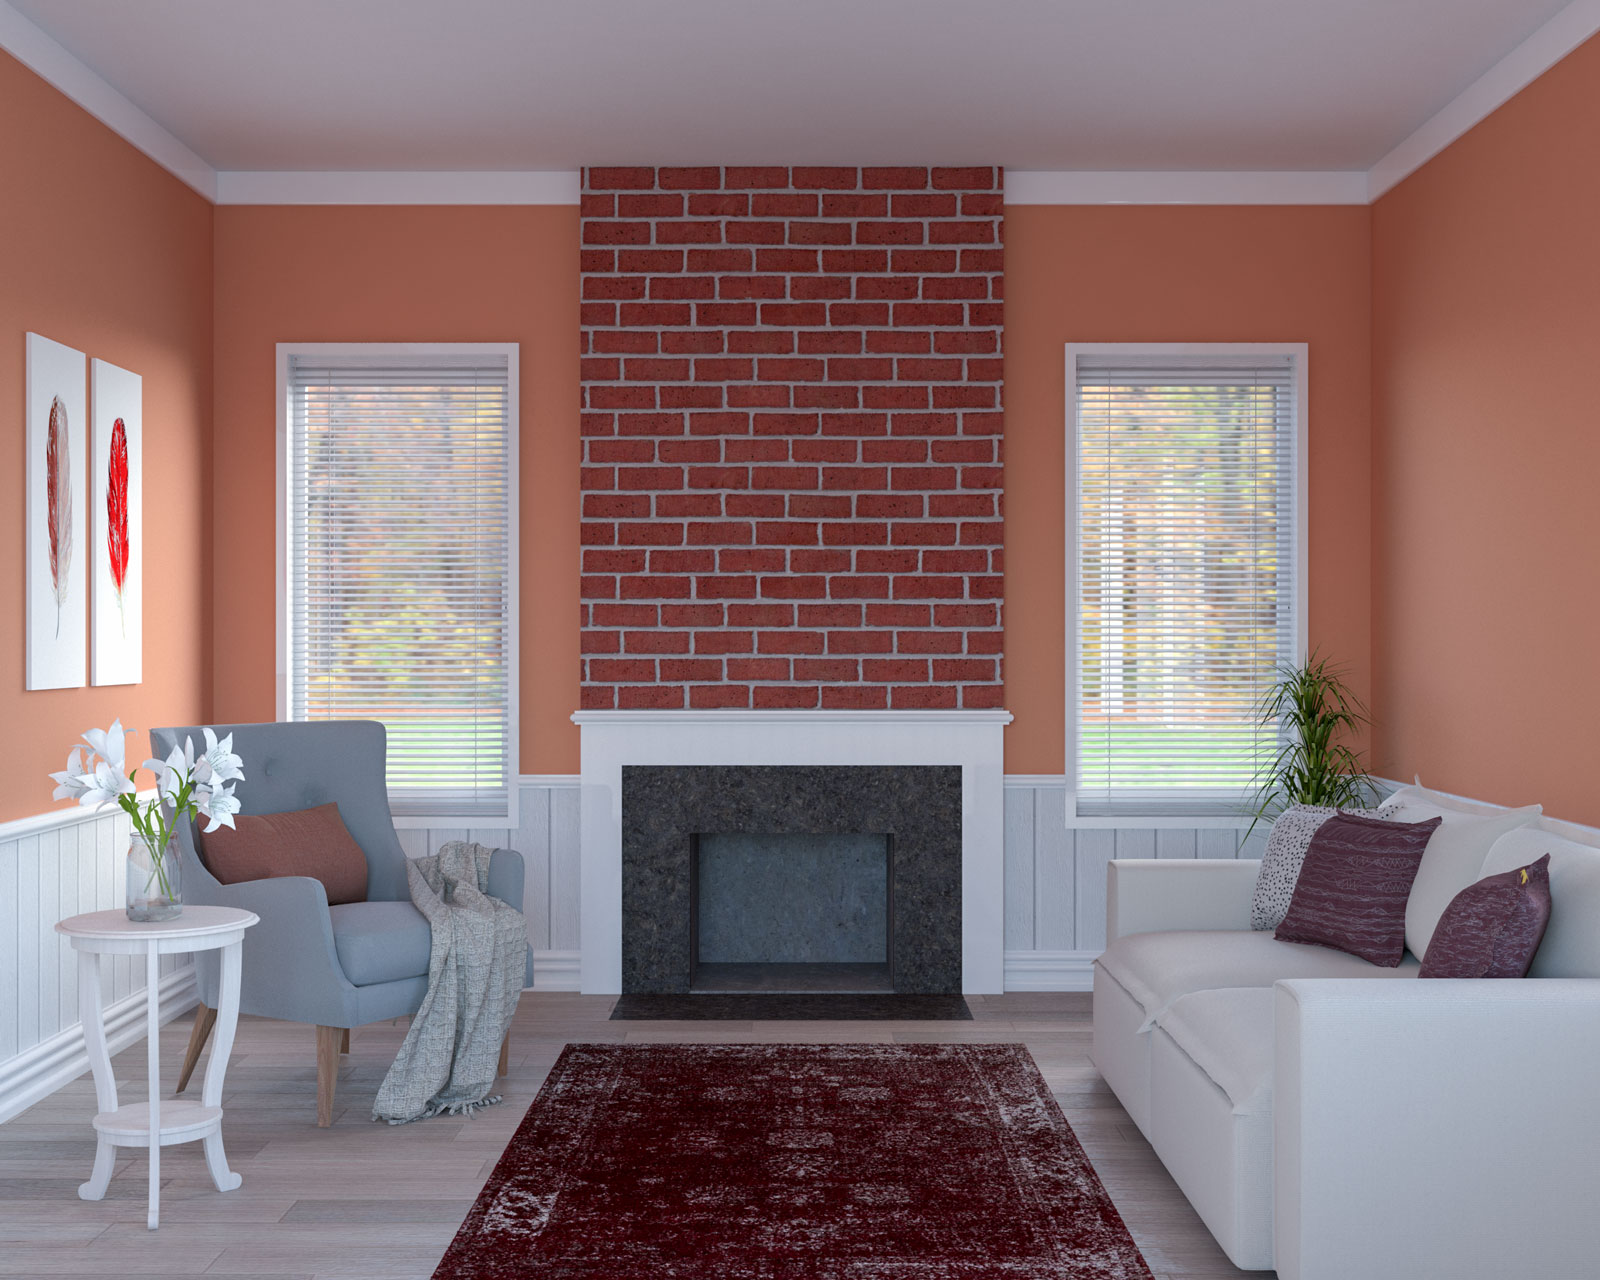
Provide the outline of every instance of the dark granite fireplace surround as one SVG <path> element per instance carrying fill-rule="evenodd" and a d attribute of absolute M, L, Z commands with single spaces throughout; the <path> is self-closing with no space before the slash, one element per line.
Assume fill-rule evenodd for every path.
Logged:
<path fill-rule="evenodd" d="M 622 991 L 627 994 L 687 994 L 691 989 L 695 838 L 707 833 L 887 834 L 891 851 L 889 969 L 895 994 L 956 995 L 962 989 L 962 783 L 960 766 L 651 766 L 622 767 Z"/>

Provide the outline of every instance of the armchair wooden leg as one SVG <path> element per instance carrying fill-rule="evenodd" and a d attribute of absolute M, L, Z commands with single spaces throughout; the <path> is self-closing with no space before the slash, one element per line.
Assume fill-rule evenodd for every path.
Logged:
<path fill-rule="evenodd" d="M 341 1038 L 345 1031 L 341 1028 L 318 1025 L 317 1029 L 317 1127 L 328 1127 L 332 1124 L 333 1106 L 337 1079 Z"/>
<path fill-rule="evenodd" d="M 217 1017 L 217 1011 L 199 1003 L 196 1009 L 196 1015 L 175 1092 L 182 1094 L 214 1027 Z"/>
<path fill-rule="evenodd" d="M 340 1055 L 348 1055 L 350 1052 L 351 1036 L 350 1029 L 343 1029 L 340 1047 Z"/>
<path fill-rule="evenodd" d="M 509 1074 L 510 1043 L 511 1033 L 509 1027 L 501 1044 L 497 1072 L 497 1076 L 503 1078 Z"/>

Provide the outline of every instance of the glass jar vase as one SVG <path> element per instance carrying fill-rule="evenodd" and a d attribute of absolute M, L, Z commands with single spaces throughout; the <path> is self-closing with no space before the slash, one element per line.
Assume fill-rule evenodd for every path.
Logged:
<path fill-rule="evenodd" d="M 142 836 L 134 834 L 127 855 L 126 912 L 130 920 L 140 922 L 155 922 L 173 919 L 182 913 L 181 874 L 181 857 L 175 840 L 169 841 L 165 849 L 156 852 Z"/>

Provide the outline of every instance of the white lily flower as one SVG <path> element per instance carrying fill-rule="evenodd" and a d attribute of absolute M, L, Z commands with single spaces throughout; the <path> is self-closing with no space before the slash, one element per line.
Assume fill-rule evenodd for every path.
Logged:
<path fill-rule="evenodd" d="M 133 794 L 136 789 L 126 775 L 103 759 L 96 759 L 94 773 L 85 776 L 80 780 L 88 785 L 78 801 L 82 805 L 101 805 L 113 802 L 122 794 Z"/>
<path fill-rule="evenodd" d="M 58 784 L 51 797 L 56 800 L 73 799 L 85 804 L 83 798 L 90 788 L 90 783 L 85 778 L 86 765 L 83 748 L 75 746 L 70 753 L 66 769 L 48 775 Z"/>
<path fill-rule="evenodd" d="M 242 759 L 232 751 L 233 737 L 231 733 L 219 742 L 214 731 L 206 726 L 203 730 L 206 745 L 203 758 L 218 782 L 243 781 Z"/>
<path fill-rule="evenodd" d="M 179 792 L 192 765 L 192 759 L 186 760 L 183 750 L 175 745 L 164 761 L 146 761 L 147 766 L 157 773 L 157 788 L 163 798 L 171 798 Z"/>
<path fill-rule="evenodd" d="M 209 819 L 210 823 L 204 830 L 208 834 L 223 826 L 235 828 L 233 816 L 240 811 L 240 804 L 229 787 L 219 787 L 209 793 L 203 804 L 197 806 L 201 815 Z"/>
<path fill-rule="evenodd" d="M 125 771 L 126 734 L 118 718 L 108 730 L 91 729 L 82 736 L 96 754 L 118 771 Z"/>

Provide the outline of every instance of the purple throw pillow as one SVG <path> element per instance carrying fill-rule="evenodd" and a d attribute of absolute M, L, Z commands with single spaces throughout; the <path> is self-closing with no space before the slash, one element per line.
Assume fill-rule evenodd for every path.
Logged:
<path fill-rule="evenodd" d="M 1527 975 L 1544 934 L 1552 911 L 1548 868 L 1551 856 L 1547 854 L 1528 866 L 1481 879 L 1460 892 L 1447 906 L 1430 941 L 1419 976 L 1426 978 L 1521 978 Z"/>
<path fill-rule="evenodd" d="M 1311 840 L 1287 913 L 1274 935 L 1279 940 L 1320 945 L 1344 951 L 1384 967 L 1398 967 L 1405 952 L 1405 916 L 1408 897 L 1429 838 L 1441 822 L 1440 817 L 1417 823 L 1397 823 L 1341 813 L 1323 823 Z"/>

